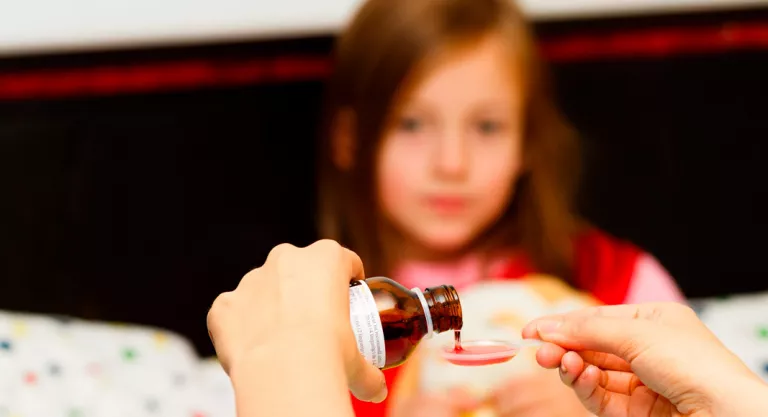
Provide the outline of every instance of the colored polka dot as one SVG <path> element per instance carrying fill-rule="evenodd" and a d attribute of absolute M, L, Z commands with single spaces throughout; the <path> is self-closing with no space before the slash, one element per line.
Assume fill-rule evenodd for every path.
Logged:
<path fill-rule="evenodd" d="M 175 374 L 173 378 L 173 384 L 176 386 L 182 386 L 186 384 L 187 379 L 185 375 L 181 374 Z"/>
<path fill-rule="evenodd" d="M 208 417 L 202 412 L 195 412 L 194 414 L 193 412 L 193 417 Z"/>
<path fill-rule="evenodd" d="M 27 333 L 27 326 L 25 322 L 21 321 L 15 321 L 13 324 L 13 332 L 14 336 L 18 337 L 22 337 L 26 335 Z"/>
<path fill-rule="evenodd" d="M 95 377 L 100 375 L 102 370 L 100 364 L 96 363 L 92 363 L 87 365 L 86 370 L 87 373 L 92 376 Z"/>
<path fill-rule="evenodd" d="M 27 372 L 24 377 L 24 382 L 29 385 L 35 385 L 38 379 L 37 376 L 34 372 Z"/>
<path fill-rule="evenodd" d="M 123 358 L 127 361 L 131 361 L 135 360 L 138 355 L 135 349 L 130 348 L 127 348 L 123 349 L 122 354 Z"/>
<path fill-rule="evenodd" d="M 154 398 L 151 398 L 147 400 L 145 404 L 145 408 L 150 412 L 155 412 L 159 409 L 160 405 L 158 400 Z"/>
<path fill-rule="evenodd" d="M 2 340 L 0 340 L 0 350 L 9 351 L 12 349 L 12 344 L 10 340 L 4 339 Z"/>
<path fill-rule="evenodd" d="M 49 365 L 48 370 L 51 375 L 57 376 L 61 374 L 61 367 L 57 364 L 54 363 Z"/>
<path fill-rule="evenodd" d="M 758 329 L 757 333 L 759 338 L 764 339 L 768 339 L 768 326 L 760 326 Z"/>
<path fill-rule="evenodd" d="M 168 340 L 168 336 L 164 333 L 160 332 L 156 332 L 154 335 L 154 340 L 157 347 L 160 348 L 164 347 L 167 344 Z"/>
<path fill-rule="evenodd" d="M 70 409 L 67 414 L 67 417 L 83 417 L 84 415 L 83 411 L 81 409 L 77 408 L 72 408 L 74 409 Z"/>
<path fill-rule="evenodd" d="M 765 362 L 763 365 L 763 372 L 766 377 L 768 377 L 768 362 Z"/>

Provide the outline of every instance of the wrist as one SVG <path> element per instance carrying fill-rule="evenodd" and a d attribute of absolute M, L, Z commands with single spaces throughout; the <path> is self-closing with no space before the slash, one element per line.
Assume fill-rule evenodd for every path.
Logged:
<path fill-rule="evenodd" d="M 759 379 L 756 375 L 752 374 L 741 378 L 724 381 L 719 390 L 715 390 L 712 399 L 712 415 L 717 416 L 750 417 L 763 414 L 768 408 L 768 384 Z"/>
<path fill-rule="evenodd" d="M 237 415 L 310 415 L 317 411 L 318 403 L 323 409 L 342 410 L 350 405 L 343 358 L 337 341 L 305 334 L 284 337 L 276 335 L 267 342 L 244 352 L 230 366 L 230 377 L 234 390 Z"/>

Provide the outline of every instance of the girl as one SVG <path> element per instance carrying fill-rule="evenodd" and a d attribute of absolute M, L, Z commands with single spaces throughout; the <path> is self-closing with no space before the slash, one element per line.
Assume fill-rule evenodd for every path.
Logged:
<path fill-rule="evenodd" d="M 411 288 L 451 283 L 460 289 L 484 278 L 517 279 L 535 273 L 554 275 L 608 304 L 683 299 L 673 281 L 655 259 L 628 243 L 617 240 L 581 222 L 571 209 L 578 171 L 577 141 L 555 106 L 530 31 L 521 13 L 507 0 L 367 0 L 337 43 L 334 75 L 330 84 L 326 130 L 321 144 L 320 183 L 320 224 L 322 237 L 336 239 L 360 254 L 369 273 L 389 275 Z M 519 386 L 516 396 L 526 389 L 541 399 L 536 407 L 506 408 L 509 415 L 577 416 L 583 413 L 580 403 L 559 385 L 556 374 L 552 381 L 529 381 Z M 355 404 L 359 416 L 384 416 L 386 405 Z M 397 369 L 387 372 L 388 382 L 395 381 Z"/>

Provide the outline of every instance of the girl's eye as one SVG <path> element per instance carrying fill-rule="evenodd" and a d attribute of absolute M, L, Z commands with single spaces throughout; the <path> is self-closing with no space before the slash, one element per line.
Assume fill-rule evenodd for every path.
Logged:
<path fill-rule="evenodd" d="M 403 131 L 412 133 L 417 131 L 422 128 L 423 124 L 420 120 L 414 117 L 402 117 L 399 123 L 399 129 Z"/>
<path fill-rule="evenodd" d="M 482 135 L 492 135 L 496 133 L 501 130 L 502 124 L 496 121 L 490 120 L 484 120 L 479 122 L 477 127 L 479 131 Z"/>

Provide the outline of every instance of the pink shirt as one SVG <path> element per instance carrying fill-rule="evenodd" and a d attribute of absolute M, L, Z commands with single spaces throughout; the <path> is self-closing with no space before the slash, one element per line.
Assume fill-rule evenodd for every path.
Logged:
<path fill-rule="evenodd" d="M 473 256 L 469 256 L 458 261 L 449 263 L 434 263 L 412 262 L 406 263 L 396 270 L 394 276 L 400 283 L 409 288 L 417 287 L 423 289 L 429 287 L 447 284 L 453 285 L 459 290 L 481 280 L 481 264 L 479 258 Z M 648 302 L 685 302 L 685 298 L 670 275 L 654 257 L 647 253 L 643 253 L 637 259 L 624 304 L 630 304 Z M 492 276 L 494 268 L 492 263 L 490 270 Z"/>

